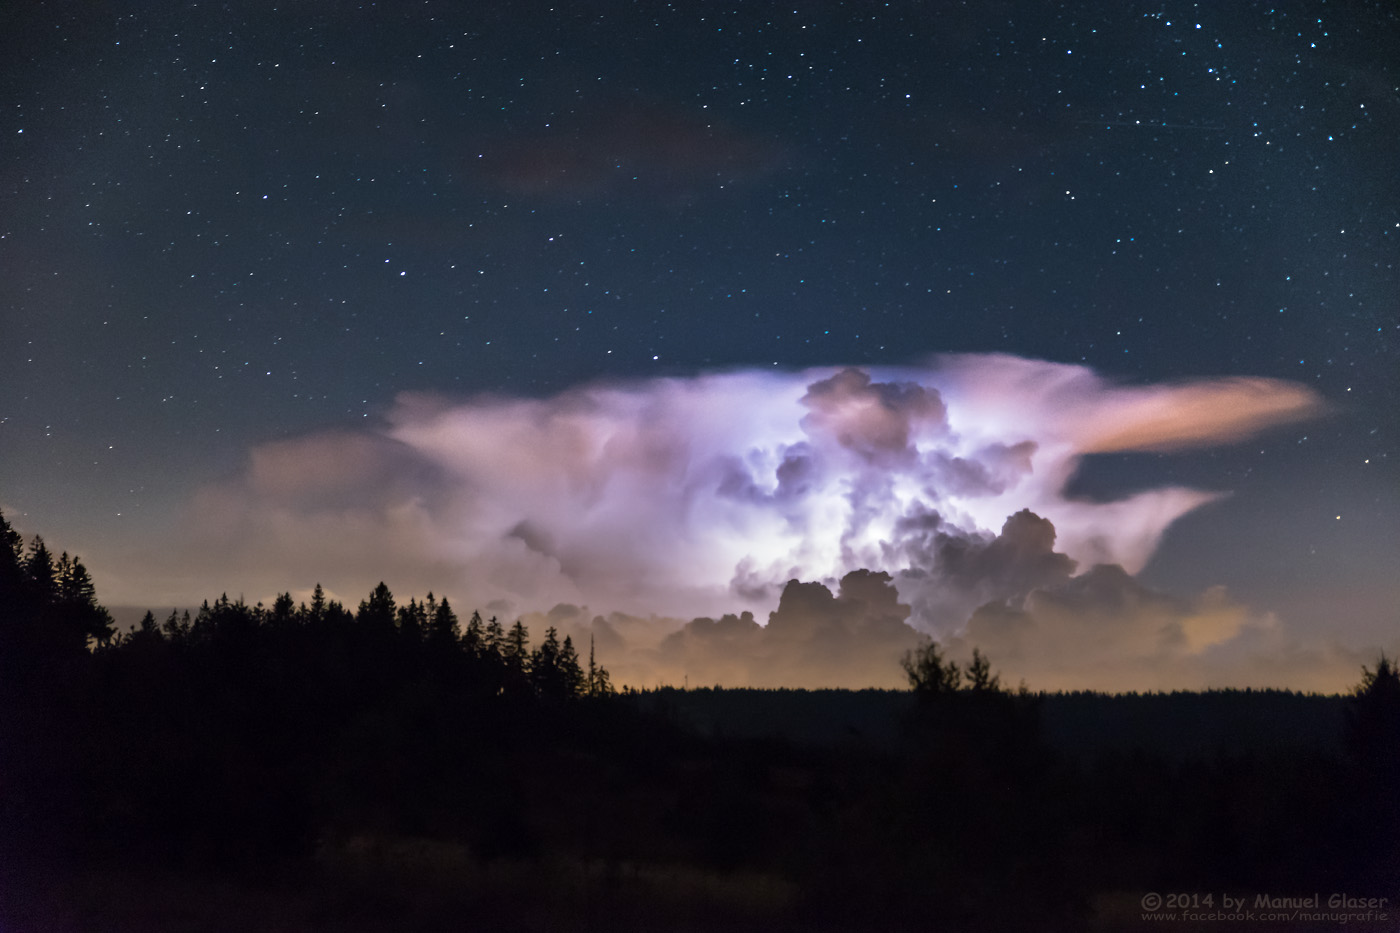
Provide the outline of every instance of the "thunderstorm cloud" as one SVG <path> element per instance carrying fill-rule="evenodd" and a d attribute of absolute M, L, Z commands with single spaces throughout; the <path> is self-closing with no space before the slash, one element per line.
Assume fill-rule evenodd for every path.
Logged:
<path fill-rule="evenodd" d="M 449 592 L 458 606 L 491 608 L 594 636 L 599 645 L 628 646 L 653 669 L 762 684 L 870 683 L 924 633 L 984 644 L 1008 658 L 1055 658 L 1071 627 L 1119 628 L 1111 641 L 1142 656 L 1200 654 L 1268 627 L 1220 594 L 1188 605 L 1148 591 L 1134 580 L 1173 521 L 1221 494 L 1197 489 L 1161 486 L 1106 503 L 1070 497 L 1065 489 L 1086 454 L 1178 450 L 1239 441 L 1273 425 L 1315 415 L 1321 402 L 1308 388 L 1277 380 L 1233 378 L 1145 386 L 1115 384 L 1083 367 L 995 355 L 939 357 L 922 368 L 835 367 L 792 373 L 749 371 L 582 386 L 545 398 L 401 396 L 376 429 L 322 433 L 258 446 L 239 475 L 201 490 L 189 507 L 178 555 L 168 560 L 166 602 L 193 601 L 180 582 L 215 568 L 246 594 L 263 596 L 321 581 L 352 605 L 382 578 L 402 593 Z"/>

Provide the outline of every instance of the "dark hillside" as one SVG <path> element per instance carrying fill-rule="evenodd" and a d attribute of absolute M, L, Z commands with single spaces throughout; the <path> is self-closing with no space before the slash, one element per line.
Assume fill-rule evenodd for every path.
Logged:
<path fill-rule="evenodd" d="M 1110 695 L 1091 692 L 1037 695 L 1043 740 L 1051 747 L 1075 759 L 1089 759 L 1106 752 L 1139 752 L 1168 761 L 1282 752 L 1341 753 L 1346 698 L 1271 690 L 1219 690 L 1215 691 Z M 664 688 L 629 697 L 639 708 L 667 716 L 705 735 L 754 738 L 779 737 L 795 742 L 822 745 L 867 744 L 888 749 L 900 737 L 900 723 L 914 705 L 909 691 L 779 690 L 703 688 L 687 690 Z"/>

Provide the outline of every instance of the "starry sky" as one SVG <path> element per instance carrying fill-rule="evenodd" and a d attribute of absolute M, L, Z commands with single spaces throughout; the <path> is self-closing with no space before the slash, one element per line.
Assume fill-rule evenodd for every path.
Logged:
<path fill-rule="evenodd" d="M 323 581 L 353 606 L 381 576 L 398 592 L 443 591 L 515 612 L 648 610 L 615 589 L 534 590 L 482 556 L 503 539 L 466 543 L 422 524 L 450 514 L 462 529 L 493 529 L 570 575 L 564 531 L 479 514 L 547 487 L 493 486 L 465 465 L 581 456 L 547 427 L 583 407 L 588 435 L 658 411 L 677 419 L 720 406 L 754 431 L 721 438 L 741 458 L 778 430 L 744 418 L 765 396 L 787 399 L 791 444 L 819 447 L 833 385 L 851 410 L 911 413 L 888 457 L 881 434 L 860 463 L 887 466 L 932 423 L 969 431 L 956 406 L 1007 367 L 1036 374 L 994 412 L 1044 411 L 1004 442 L 1077 440 L 1056 497 L 1006 505 L 995 520 L 935 502 L 952 533 L 989 541 L 1017 508 L 1050 512 L 1081 573 L 1100 560 L 1125 566 L 1143 592 L 1192 604 L 1222 599 L 1273 630 L 1274 679 L 1327 687 L 1379 650 L 1400 651 L 1400 364 L 1400 170 L 1400 15 L 1390 3 L 1144 4 L 634 2 L 25 3 L 0 15 L 0 508 L 17 529 L 84 556 L 108 605 L 193 605 L 226 589 L 251 601 Z M 1206 393 L 1214 425 L 1136 443 L 1096 443 L 1044 405 L 1044 379 L 1074 382 L 1073 411 L 1090 420 L 1133 392 Z M 1134 559 L 1066 537 L 1073 507 L 1187 488 L 1201 494 L 1157 515 Z M 731 605 L 655 606 L 671 616 L 775 608 L 774 580 L 747 590 L 730 580 Z M 948 403 L 944 421 L 906 405 L 917 382 Z M 912 620 L 924 630 L 963 638 L 962 622 L 935 623 L 916 602 Z M 855 565 L 788 562 L 829 584 Z M 616 535 L 666 524 L 660 510 L 608 527 Z M 1241 400 L 1227 391 L 1237 377 L 1280 403 Z M 685 435 L 688 464 L 718 433 Z M 1220 410 L 1238 405 L 1250 416 L 1220 428 Z M 663 401 L 676 386 L 710 408 Z M 989 465 L 986 450 L 945 451 Z M 440 444 L 473 456 L 430 457 Z M 408 502 L 428 516 L 399 521 Z"/>

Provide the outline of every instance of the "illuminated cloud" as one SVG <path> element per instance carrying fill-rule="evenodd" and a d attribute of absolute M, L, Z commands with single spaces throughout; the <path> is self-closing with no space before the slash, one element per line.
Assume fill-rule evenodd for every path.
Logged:
<path fill-rule="evenodd" d="M 1115 565 L 1099 565 L 1076 577 L 1032 591 L 1022 599 L 994 600 L 977 608 L 964 630 L 944 643 L 950 656 L 965 659 L 976 646 L 989 656 L 1010 683 L 1020 679 L 1041 690 L 1093 689 L 1113 692 L 1209 688 L 1223 686 L 1283 687 L 1330 692 L 1352 682 L 1368 654 L 1333 644 L 1300 645 L 1272 614 L 1255 612 L 1233 600 L 1219 585 L 1189 600 L 1153 590 Z"/>
<path fill-rule="evenodd" d="M 883 646 L 872 653 L 886 665 L 918 630 L 945 635 L 961 630 L 978 607 L 998 600 L 1040 620 L 1110 563 L 1127 577 L 1142 567 L 1173 520 L 1218 494 L 1175 487 L 1148 490 L 1112 503 L 1070 499 L 1063 492 L 1083 455 L 1104 451 L 1177 449 L 1242 439 L 1262 428 L 1317 412 L 1317 397 L 1297 385 L 1266 380 L 1205 380 L 1169 386 L 1115 386 L 1085 368 L 1002 356 L 943 357 L 923 368 L 830 368 L 797 373 L 749 371 L 580 387 L 543 400 L 483 396 L 463 401 L 405 393 L 377 431 L 328 433 L 259 446 L 238 478 L 203 490 L 192 504 L 178 565 L 204 579 L 213 571 L 251 599 L 320 580 L 352 604 L 382 578 L 401 593 L 448 592 L 460 606 L 497 606 L 501 614 L 542 613 L 556 605 L 597 607 L 620 618 L 718 619 L 659 625 L 647 645 L 658 665 L 687 645 L 706 648 L 704 664 L 718 670 L 716 646 L 729 645 L 728 671 L 758 683 L 757 658 L 800 656 L 803 671 L 860 670 L 854 641 Z M 1219 611 L 1178 619 L 1180 645 L 1205 647 L 1236 623 Z M 556 620 L 596 636 L 596 617 L 579 608 L 582 617 Z M 766 628 L 736 612 L 776 609 Z"/>
<path fill-rule="evenodd" d="M 1251 686 L 1333 692 L 1353 683 L 1362 665 L 1373 663 L 1379 648 L 1361 649 L 1319 639 L 1300 640 L 1270 613 L 1260 613 L 1235 601 L 1220 585 L 1188 599 L 1151 589 L 1115 565 L 1098 565 L 1077 576 L 1068 575 L 1065 557 L 1052 551 L 1053 527 L 1032 513 L 1019 513 L 996 539 L 970 548 L 943 583 L 956 588 L 957 578 L 999 595 L 977 607 L 959 632 L 939 637 L 947 658 L 966 665 L 975 647 L 987 655 L 1008 687 L 1023 681 L 1038 690 L 1139 691 Z M 821 583 L 790 581 L 765 626 L 748 611 L 690 620 L 623 615 L 591 616 L 587 608 L 565 604 L 523 617 L 533 633 L 552 625 L 582 646 L 594 643 L 618 682 L 641 686 L 667 684 L 699 686 L 897 688 L 907 686 L 899 659 L 926 636 L 909 625 L 911 610 L 888 574 L 861 570 L 846 575 L 834 591 Z"/>
<path fill-rule="evenodd" d="M 1009 516 L 1026 509 L 1054 524 L 1060 551 L 1082 567 L 1114 562 L 1134 573 L 1147 561 L 1169 523 L 1218 494 L 1166 487 L 1105 504 L 1070 499 L 1063 490 L 1085 452 L 1216 444 L 1316 410 L 1314 395 L 1286 382 L 1223 380 L 1157 387 L 1116 387 L 1083 368 L 996 355 L 942 359 L 926 369 L 831 369 L 798 373 L 742 372 L 579 388 L 545 400 L 479 399 L 461 403 L 415 396 L 402 397 L 384 432 L 442 475 L 445 504 L 436 510 L 434 552 L 455 557 L 476 585 L 494 586 L 493 597 L 584 602 L 636 613 L 720 613 L 738 606 L 771 607 L 790 578 L 833 584 L 852 569 L 875 568 L 908 580 L 949 576 L 940 554 L 956 552 L 956 542 L 991 540 Z M 934 593 L 920 599 L 901 589 L 913 601 L 915 622 L 928 627 L 962 621 L 971 607 L 959 600 L 943 615 Z"/>
<path fill-rule="evenodd" d="M 378 430 L 322 434 L 259 445 L 239 478 L 204 490 L 193 503 L 178 565 L 214 569 L 247 594 L 267 595 L 319 579 L 354 601 L 382 578 L 404 591 L 446 590 L 478 605 L 501 600 L 519 611 L 543 611 L 558 602 L 676 618 L 773 609 L 789 580 L 819 581 L 831 587 L 855 569 L 891 573 L 918 629 L 959 627 L 980 603 L 1106 562 L 1137 573 L 1171 522 L 1218 494 L 1181 488 L 1152 489 L 1116 502 L 1096 503 L 1065 498 L 1064 487 L 1087 452 L 1218 444 L 1317 409 L 1317 396 L 1288 382 L 1220 380 L 1156 387 L 1119 387 L 1080 367 L 1005 356 L 955 356 L 918 368 L 830 368 L 794 373 L 751 371 L 581 387 L 544 399 L 402 395 Z"/>
<path fill-rule="evenodd" d="M 713 619 L 697 618 L 664 640 L 656 653 L 654 668 L 669 675 L 672 682 L 762 687 L 858 687 L 898 685 L 902 678 L 899 659 L 920 642 L 920 634 L 906 623 L 912 609 L 901 601 L 888 573 L 859 570 L 845 574 L 834 593 L 822 583 L 790 581 L 783 589 L 778 608 L 771 613 L 765 626 L 760 626 L 750 612 Z"/>

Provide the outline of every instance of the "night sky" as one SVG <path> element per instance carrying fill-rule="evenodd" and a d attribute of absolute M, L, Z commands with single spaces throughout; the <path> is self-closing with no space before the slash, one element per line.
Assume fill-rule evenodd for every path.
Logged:
<path fill-rule="evenodd" d="M 1027 383 L 997 410 L 1036 416 L 1000 439 L 1049 456 L 1050 435 L 1079 439 L 1057 498 L 1018 501 L 982 519 L 930 494 L 950 536 L 986 544 L 1018 508 L 1053 517 L 1063 545 L 1071 511 L 1168 488 L 1212 492 L 1157 517 L 1138 567 L 1110 546 L 1102 561 L 1126 566 L 1140 604 L 1231 607 L 1236 627 L 1176 654 L 1165 684 L 1255 683 L 1340 689 L 1383 649 L 1400 653 L 1400 286 L 1400 15 L 1390 3 L 1169 4 L 848 3 L 23 3 L 0 16 L 0 509 L 19 530 L 84 557 L 106 604 L 170 609 L 229 592 L 251 602 L 320 581 L 353 607 L 381 577 L 402 597 L 435 589 L 466 609 L 569 614 L 769 612 L 785 574 L 729 580 L 723 598 L 649 607 L 638 592 L 588 582 L 642 573 L 667 583 L 668 530 L 750 529 L 740 517 L 696 523 L 696 501 L 741 502 L 730 473 L 704 472 L 721 427 L 688 433 L 694 411 L 717 409 L 753 430 L 724 436 L 739 462 L 773 433 L 747 417 L 784 392 L 796 413 L 773 463 L 745 460 L 773 509 L 785 464 L 829 424 L 866 479 L 906 469 L 904 423 L 857 451 L 823 398 L 947 426 L 908 387 L 926 385 L 962 437 L 958 403 L 1013 357 L 1087 385 L 1072 412 Z M 1100 418 L 1099 395 L 1220 390 L 1215 419 L 1235 376 L 1289 401 L 1283 411 L 1164 442 L 1097 443 L 1074 426 Z M 671 448 L 644 451 L 648 477 L 685 477 L 687 512 L 614 510 L 607 522 L 484 514 L 516 500 L 669 502 L 621 473 L 570 473 L 591 446 L 561 442 L 561 422 L 588 439 L 661 417 Z M 828 584 L 858 566 L 890 571 L 903 601 L 915 590 L 909 553 L 875 567 L 869 552 L 782 565 Z M 1079 575 L 966 591 L 1018 603 L 1032 584 L 1067 596 Z M 919 629 L 964 638 L 971 595 L 957 617 L 913 614 Z M 986 467 L 991 446 L 947 451 Z M 520 477 L 545 460 L 556 470 L 534 487 Z M 1236 652 L 1193 668 L 1204 644 Z M 569 586 L 524 580 L 537 564 Z M 572 559 L 584 542 L 612 564 Z M 1081 544 L 1075 574 L 1101 561 Z"/>

